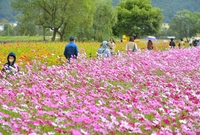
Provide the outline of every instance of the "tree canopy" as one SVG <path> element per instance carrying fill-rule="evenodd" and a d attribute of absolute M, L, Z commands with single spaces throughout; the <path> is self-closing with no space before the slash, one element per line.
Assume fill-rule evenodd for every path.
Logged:
<path fill-rule="evenodd" d="M 177 37 L 182 38 L 184 37 L 188 39 L 188 37 L 190 37 L 194 36 L 198 33 L 200 32 L 200 13 L 198 12 L 193 13 L 187 10 L 182 10 L 184 11 L 177 12 L 176 15 L 175 15 L 170 23 L 170 31 L 172 31 Z"/>
<path fill-rule="evenodd" d="M 163 10 L 163 12 L 164 20 L 162 20 L 166 23 L 169 23 L 170 21 L 173 17 L 178 11 L 183 11 L 181 10 L 186 9 L 192 12 L 196 12 L 194 11 L 200 12 L 200 7 L 199 9 L 200 1 L 198 0 L 152 0 L 152 2 L 151 2 L 153 6 L 153 7 L 157 7 Z M 122 0 L 113 0 L 113 6 L 117 6 Z"/>
<path fill-rule="evenodd" d="M 136 37 L 145 35 L 149 35 L 156 34 L 160 29 L 160 25 L 161 27 L 163 17 L 162 14 L 161 10 L 158 8 L 153 8 L 150 2 L 150 0 L 142 0 L 144 1 L 138 0 L 124 0 L 117 6 L 118 14 L 118 22 L 114 28 L 115 34 L 119 36 L 120 35 L 126 34 L 127 35 L 132 35 Z"/>
<path fill-rule="evenodd" d="M 53 32 L 53 36 L 52 40 L 54 41 L 57 33 L 58 34 L 60 35 L 60 40 L 62 41 L 67 33 L 69 33 L 74 30 L 85 21 L 88 20 L 93 20 L 89 18 L 93 18 L 94 0 L 80 0 L 82 1 L 76 0 L 67 0 L 69 1 L 61 0 L 53 0 L 55 1 L 49 0 L 13 0 L 12 5 L 15 9 L 17 9 L 21 11 L 25 19 L 28 21 L 32 20 L 35 24 L 43 27 L 44 29 L 49 28 L 54 31 Z M 89 24 L 93 24 L 90 21 Z"/>

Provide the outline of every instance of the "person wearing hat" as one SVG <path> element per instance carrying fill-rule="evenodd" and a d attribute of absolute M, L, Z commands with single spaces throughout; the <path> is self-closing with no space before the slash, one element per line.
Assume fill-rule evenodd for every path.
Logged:
<path fill-rule="evenodd" d="M 100 58 L 110 58 L 111 57 L 111 53 L 110 49 L 106 48 L 110 45 L 109 44 L 107 41 L 103 41 L 100 48 L 97 50 L 97 56 Z"/>
<path fill-rule="evenodd" d="M 70 37 L 70 43 L 66 45 L 64 51 L 64 55 L 69 62 L 70 64 L 70 59 L 73 58 L 77 59 L 78 53 L 78 47 L 75 43 L 75 38 L 74 37 Z"/>
<path fill-rule="evenodd" d="M 7 57 L 7 60 L 8 62 L 4 64 L 2 71 L 7 73 L 10 74 L 14 74 L 18 72 L 19 72 L 19 68 L 16 62 L 16 57 L 15 53 L 12 52 L 11 51 Z"/>

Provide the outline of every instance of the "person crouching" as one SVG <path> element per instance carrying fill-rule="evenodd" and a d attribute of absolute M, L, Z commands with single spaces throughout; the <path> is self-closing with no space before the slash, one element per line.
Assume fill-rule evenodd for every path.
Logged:
<path fill-rule="evenodd" d="M 2 71 L 7 73 L 10 74 L 17 74 L 15 73 L 19 72 L 19 68 L 16 62 L 16 57 L 15 53 L 11 52 L 11 54 L 10 52 L 7 58 L 7 60 L 8 62 L 4 64 Z"/>

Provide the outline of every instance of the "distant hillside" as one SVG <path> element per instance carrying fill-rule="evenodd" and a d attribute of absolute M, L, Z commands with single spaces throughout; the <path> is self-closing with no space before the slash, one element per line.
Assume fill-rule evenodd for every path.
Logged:
<path fill-rule="evenodd" d="M 15 18 L 16 12 L 14 12 L 10 5 L 11 0 L 0 0 L 0 21 L 2 19 L 6 19 L 10 21 L 15 21 Z"/>
<path fill-rule="evenodd" d="M 169 22 L 172 18 L 176 12 L 186 9 L 195 12 L 193 11 L 197 11 L 200 12 L 200 0 L 152 0 L 152 4 L 154 7 L 158 7 L 162 9 L 163 11 L 164 18 L 164 22 Z M 114 6 L 118 5 L 119 2 L 123 0 L 113 0 L 113 4 Z"/>
<path fill-rule="evenodd" d="M 152 4 L 154 7 L 158 7 L 162 9 L 163 10 L 163 14 L 165 18 L 164 17 L 164 22 L 169 22 L 176 12 L 186 9 L 192 11 L 199 11 L 200 13 L 200 0 L 152 0 Z M 10 21 L 14 21 L 15 19 L 14 17 L 16 14 L 15 10 L 14 12 L 10 5 L 11 0 L 0 0 L 0 20 L 4 18 Z M 113 0 L 113 6 L 119 5 L 118 4 L 119 2 L 124 0 Z"/>

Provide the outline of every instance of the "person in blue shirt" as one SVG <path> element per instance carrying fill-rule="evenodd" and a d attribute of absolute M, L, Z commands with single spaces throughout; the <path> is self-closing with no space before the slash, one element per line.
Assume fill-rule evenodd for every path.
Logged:
<path fill-rule="evenodd" d="M 74 37 L 70 37 L 70 43 L 65 46 L 64 55 L 69 62 L 70 64 L 70 59 L 73 58 L 77 59 L 78 53 L 78 47 L 75 43 L 75 38 Z"/>

